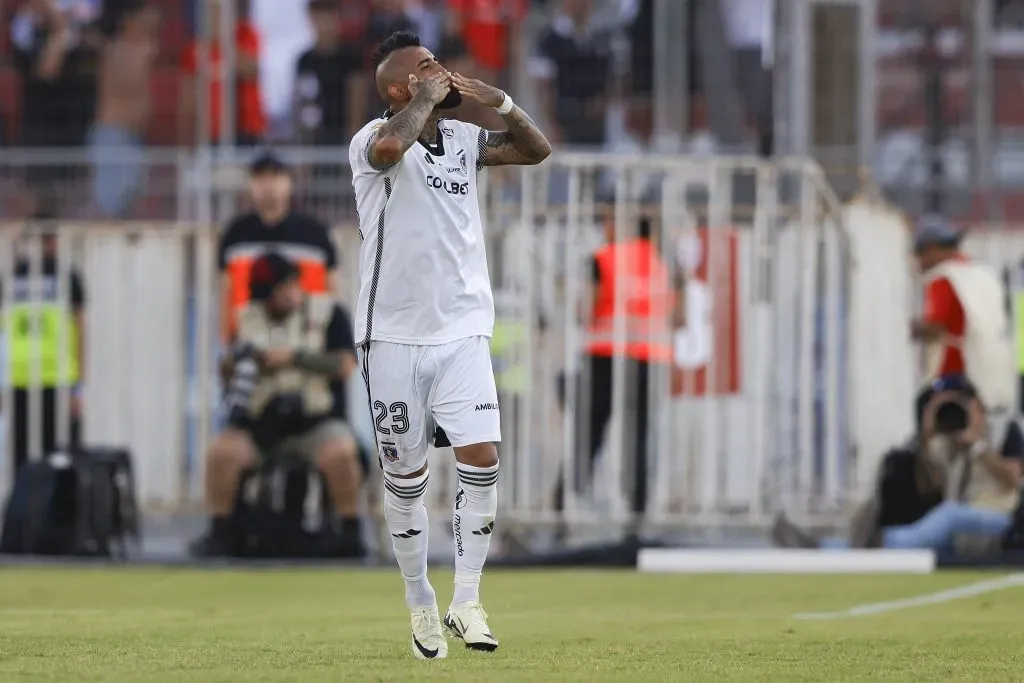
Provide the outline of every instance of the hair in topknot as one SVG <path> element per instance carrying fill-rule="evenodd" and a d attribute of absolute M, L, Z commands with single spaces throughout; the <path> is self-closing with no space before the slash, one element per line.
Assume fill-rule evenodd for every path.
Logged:
<path fill-rule="evenodd" d="M 372 54 L 372 60 L 374 68 L 376 68 L 395 51 L 409 47 L 421 47 L 420 37 L 408 31 L 398 31 L 390 35 L 381 42 L 375 49 Z"/>

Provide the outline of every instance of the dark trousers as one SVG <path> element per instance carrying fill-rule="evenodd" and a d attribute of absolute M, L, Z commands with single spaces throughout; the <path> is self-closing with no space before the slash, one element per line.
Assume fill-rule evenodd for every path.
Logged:
<path fill-rule="evenodd" d="M 62 447 L 73 448 L 78 446 L 80 434 L 80 420 L 71 416 L 68 432 L 70 443 L 62 444 L 57 443 L 58 431 L 57 388 L 42 388 L 40 392 L 39 403 L 40 415 L 36 417 L 41 431 L 40 443 L 42 451 L 39 455 L 48 454 Z M 30 428 L 31 392 L 26 389 L 14 389 L 12 418 L 13 428 L 13 448 L 16 473 L 29 460 L 31 443 Z"/>
<path fill-rule="evenodd" d="M 611 357 L 587 356 L 584 360 L 583 374 L 576 380 L 576 428 L 577 470 L 587 481 L 592 477 L 594 461 L 602 444 L 605 431 L 613 411 L 614 382 L 613 375 L 614 362 Z M 630 359 L 625 359 L 626 386 L 620 389 L 626 391 L 624 435 L 627 441 L 624 453 L 626 465 L 632 469 L 631 511 L 641 515 L 646 508 L 648 477 L 647 460 L 650 368 L 647 362 Z M 556 491 L 556 509 L 562 510 L 564 506 L 564 481 L 560 478 Z M 559 392 L 564 408 L 564 380 Z"/>

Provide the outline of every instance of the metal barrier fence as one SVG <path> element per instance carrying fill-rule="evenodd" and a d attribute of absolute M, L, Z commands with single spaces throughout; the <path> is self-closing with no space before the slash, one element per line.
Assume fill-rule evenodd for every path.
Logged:
<path fill-rule="evenodd" d="M 672 332 L 673 364 L 652 370 L 648 390 L 649 492 L 645 522 L 652 527 L 763 526 L 783 506 L 798 518 L 832 522 L 840 512 L 853 487 L 845 341 L 850 263 L 839 204 L 812 162 L 561 154 L 539 167 L 487 172 L 483 198 L 499 330 L 492 345 L 503 416 L 501 508 L 509 529 L 528 531 L 555 525 L 605 534 L 634 520 L 628 502 L 632 486 L 637 396 L 625 363 L 615 361 L 610 424 L 593 478 L 583 476 L 589 448 L 578 436 L 588 416 L 574 409 L 592 386 L 583 357 L 587 319 L 576 314 L 590 301 L 590 257 L 609 228 L 616 239 L 629 239 L 641 212 L 653 216 L 662 257 L 671 272 L 686 274 L 687 326 Z M 128 445 L 136 456 L 139 494 L 148 508 L 181 508 L 201 500 L 203 451 L 215 427 L 219 390 L 215 376 L 217 297 L 215 224 L 191 221 L 61 222 L 55 232 L 56 270 L 45 272 L 41 234 L 16 221 L 0 224 L 0 281 L 10 282 L 19 258 L 28 261 L 28 281 L 54 283 L 51 288 L 3 289 L 2 310 L 49 295 L 60 307 L 70 305 L 69 269 L 78 269 L 86 286 L 83 416 L 84 439 L 91 444 Z M 351 223 L 337 222 L 342 299 L 355 301 L 358 236 Z M 455 489 L 450 456 L 433 454 L 434 480 L 446 487 L 430 495 L 447 512 Z M 356 429 L 372 444 L 365 400 L 350 400 Z M 67 390 L 58 391 L 58 414 L 66 417 L 74 400 Z M 12 390 L 7 381 L 2 405 L 9 438 Z M 39 406 L 40 372 L 33 371 L 29 405 Z M 558 481 L 567 482 L 563 507 L 554 503 Z M 0 483 L 9 483 L 9 464 Z"/>

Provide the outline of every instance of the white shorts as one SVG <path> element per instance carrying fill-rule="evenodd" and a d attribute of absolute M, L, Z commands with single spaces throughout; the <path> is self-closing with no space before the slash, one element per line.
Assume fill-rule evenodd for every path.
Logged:
<path fill-rule="evenodd" d="M 359 349 L 358 358 L 367 389 L 381 466 L 387 471 L 399 475 L 414 473 L 426 465 L 427 451 L 437 426 L 443 429 L 453 447 L 500 441 L 500 415 L 488 339 L 478 336 L 439 345 L 416 346 L 374 341 Z"/>

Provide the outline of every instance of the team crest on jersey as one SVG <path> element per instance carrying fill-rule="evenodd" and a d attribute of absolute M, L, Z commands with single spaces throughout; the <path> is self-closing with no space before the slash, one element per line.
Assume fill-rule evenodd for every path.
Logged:
<path fill-rule="evenodd" d="M 468 165 L 465 150 L 460 150 L 456 154 L 459 161 L 459 166 L 446 166 L 445 169 L 448 173 L 456 174 L 460 174 L 464 176 L 468 176 Z"/>
<path fill-rule="evenodd" d="M 396 445 L 392 444 L 381 444 L 381 456 L 390 463 L 396 463 L 399 459 L 399 453 Z"/>
<path fill-rule="evenodd" d="M 454 139 L 454 131 L 446 126 L 442 126 L 441 128 L 443 136 L 448 139 Z"/>

